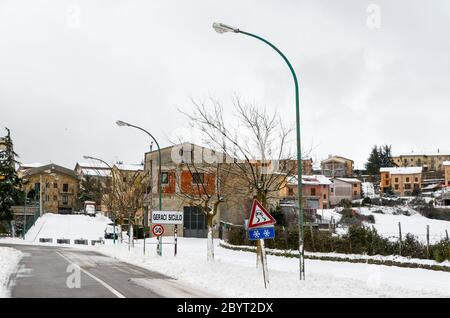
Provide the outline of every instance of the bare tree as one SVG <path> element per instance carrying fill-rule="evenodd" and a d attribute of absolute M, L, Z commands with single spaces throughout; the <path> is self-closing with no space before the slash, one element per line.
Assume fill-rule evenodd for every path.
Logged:
<path fill-rule="evenodd" d="M 296 165 L 291 145 L 294 140 L 290 138 L 294 130 L 285 126 L 277 113 L 271 114 L 264 109 L 260 109 L 252 104 L 244 104 L 237 96 L 233 101 L 235 111 L 233 124 L 226 123 L 224 119 L 224 113 L 222 105 L 214 99 L 204 102 L 193 101 L 195 108 L 193 113 L 182 112 L 189 118 L 192 127 L 197 129 L 203 134 L 203 141 L 208 147 L 224 154 L 226 158 L 233 158 L 232 162 L 226 162 L 222 169 L 243 179 L 249 191 L 266 207 L 269 203 L 269 199 L 279 198 L 279 191 L 286 186 L 286 179 L 295 173 Z"/>
<path fill-rule="evenodd" d="M 244 103 L 236 96 L 233 100 L 234 110 L 234 120 L 224 121 L 224 108 L 217 100 L 210 98 L 207 102 L 192 101 L 195 107 L 193 113 L 181 112 L 189 119 L 191 127 L 200 131 L 202 135 L 204 144 L 210 148 L 222 153 L 227 160 L 220 168 L 220 172 L 227 175 L 228 180 L 232 176 L 239 180 L 240 188 L 233 188 L 234 193 L 246 193 L 261 202 L 263 206 L 268 207 L 272 199 L 279 199 L 280 191 L 287 185 L 287 178 L 295 174 L 297 163 L 291 145 L 294 141 L 291 136 L 294 130 L 292 127 L 286 127 L 279 116 L 275 113 L 271 114 L 265 109 L 261 109 L 250 103 Z"/>
<path fill-rule="evenodd" d="M 111 179 L 112 177 L 111 187 L 105 188 L 105 193 L 102 198 L 102 203 L 106 205 L 118 224 L 123 225 L 126 218 L 130 227 L 136 224 L 136 216 L 139 212 L 143 212 L 145 196 L 147 192 L 148 182 L 148 173 L 141 170 L 132 171 L 119 169 L 116 165 L 111 170 Z M 130 244 L 133 239 L 133 234 L 130 229 Z"/>

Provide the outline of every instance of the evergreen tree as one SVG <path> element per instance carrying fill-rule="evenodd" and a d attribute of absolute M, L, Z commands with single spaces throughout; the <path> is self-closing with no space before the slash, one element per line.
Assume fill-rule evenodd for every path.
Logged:
<path fill-rule="evenodd" d="M 371 153 L 365 166 L 368 174 L 374 176 L 379 176 L 380 168 L 385 167 L 394 167 L 395 164 L 392 158 L 392 153 L 390 145 L 384 145 L 379 147 L 375 145 L 372 149 Z"/>
<path fill-rule="evenodd" d="M 392 158 L 391 146 L 389 145 L 385 145 L 379 148 L 381 149 L 379 151 L 380 155 L 381 167 L 394 167 L 395 165 L 395 164 Z"/>
<path fill-rule="evenodd" d="M 377 176 L 379 173 L 381 166 L 381 160 L 379 148 L 375 145 L 372 149 L 371 153 L 365 166 L 366 169 L 368 174 L 373 176 Z"/>
<path fill-rule="evenodd" d="M 12 206 L 16 204 L 22 204 L 24 197 L 24 192 L 21 190 L 22 182 L 18 176 L 15 167 L 17 154 L 14 153 L 13 148 L 13 144 L 10 135 L 10 131 L 6 127 L 7 135 L 4 139 L 4 143 L 5 149 L 0 152 L 0 221 L 8 221 L 12 220 Z"/>

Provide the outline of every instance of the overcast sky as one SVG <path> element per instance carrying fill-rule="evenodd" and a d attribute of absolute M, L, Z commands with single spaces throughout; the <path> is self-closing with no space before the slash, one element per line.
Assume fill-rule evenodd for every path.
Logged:
<path fill-rule="evenodd" d="M 313 148 L 313 158 L 320 160 L 333 153 L 354 159 L 357 167 L 362 168 L 373 144 L 392 144 L 394 153 L 414 150 L 450 150 L 450 2 L 446 0 L 389 0 L 385 1 L 337 0 L 230 0 L 224 1 L 202 0 L 78 0 L 0 0 L 0 127 L 9 127 L 22 162 L 52 162 L 72 168 L 86 154 L 112 161 L 140 162 L 149 146 L 149 139 L 140 132 L 127 128 L 119 128 L 113 123 L 118 119 L 141 125 L 151 131 L 164 147 L 187 123 L 176 108 L 191 109 L 191 97 L 202 99 L 212 96 L 229 106 L 233 93 L 277 112 L 288 122 L 294 124 L 295 114 L 293 81 L 288 69 L 278 55 L 264 44 L 242 35 L 215 33 L 211 27 L 214 21 L 224 22 L 268 38 L 287 55 L 300 77 L 302 141 L 305 148 Z"/>

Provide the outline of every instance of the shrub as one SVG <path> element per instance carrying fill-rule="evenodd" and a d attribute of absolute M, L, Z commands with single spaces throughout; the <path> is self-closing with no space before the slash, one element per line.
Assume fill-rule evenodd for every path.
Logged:
<path fill-rule="evenodd" d="M 338 205 L 338 206 L 343 207 L 346 209 L 350 208 L 352 207 L 352 203 L 351 201 L 346 199 L 342 199 Z"/>
<path fill-rule="evenodd" d="M 440 263 L 441 263 L 447 260 L 450 261 L 450 241 L 446 240 L 441 240 L 440 242 L 432 246 L 431 251 L 432 249 L 432 255 L 434 256 L 434 260 Z"/>
<path fill-rule="evenodd" d="M 372 202 L 371 198 L 367 197 L 365 197 L 362 201 L 362 205 L 365 206 L 371 205 L 372 203 Z"/>

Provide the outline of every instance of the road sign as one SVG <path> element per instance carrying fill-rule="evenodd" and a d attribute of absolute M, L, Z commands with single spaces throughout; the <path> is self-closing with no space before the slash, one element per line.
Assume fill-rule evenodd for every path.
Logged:
<path fill-rule="evenodd" d="M 267 211 L 262 205 L 262 204 L 255 199 L 253 203 L 252 209 L 249 221 L 248 227 L 249 229 L 261 227 L 275 224 L 276 222 L 275 220 Z"/>
<path fill-rule="evenodd" d="M 183 224 L 183 212 L 177 211 L 154 211 L 153 210 L 152 215 L 151 223 L 156 224 Z"/>
<path fill-rule="evenodd" d="M 153 224 L 152 231 L 153 235 L 158 237 L 163 235 L 164 233 L 164 228 L 163 226 L 159 224 L 155 224 L 154 226 Z"/>
<path fill-rule="evenodd" d="M 250 241 L 251 240 L 257 240 L 270 239 L 274 239 L 275 235 L 275 231 L 274 227 L 261 227 L 259 228 L 249 229 L 248 232 Z"/>

